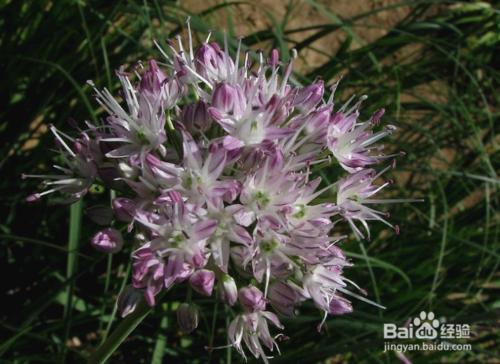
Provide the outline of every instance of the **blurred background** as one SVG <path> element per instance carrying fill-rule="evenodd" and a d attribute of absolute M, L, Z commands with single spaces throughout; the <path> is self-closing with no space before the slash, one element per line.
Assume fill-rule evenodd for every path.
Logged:
<path fill-rule="evenodd" d="M 101 116 L 86 80 L 117 91 L 115 68 L 153 57 L 162 59 L 152 40 L 165 41 L 185 32 L 185 19 L 190 16 L 196 44 L 202 42 L 211 29 L 215 39 L 222 40 L 224 30 L 229 36 L 231 49 L 242 36 L 244 46 L 268 51 L 276 47 L 286 59 L 294 47 L 298 52 L 293 82 L 306 83 L 320 76 L 328 85 L 343 77 L 335 98 L 340 102 L 355 94 L 367 94 L 366 115 L 382 106 L 387 110 L 382 122 L 396 125 L 399 131 L 387 141 L 387 150 L 405 150 L 406 156 L 398 159 L 397 168 L 390 173 L 395 182 L 388 197 L 423 198 L 424 202 L 386 206 L 392 223 L 401 226 L 399 235 L 379 224 L 372 224 L 372 241 L 359 242 L 351 238 L 342 246 L 355 264 L 345 275 L 367 290 L 370 298 L 388 307 L 382 311 L 361 302 L 354 302 L 354 314 L 328 318 L 326 332 L 315 331 L 321 315 L 310 305 L 303 305 L 297 318 L 285 322 L 287 338 L 280 343 L 281 353 L 271 363 L 396 363 L 408 359 L 415 363 L 498 363 L 500 295 L 498 186 L 499 146 L 500 16 L 498 2 L 355 0 L 166 1 L 0 0 L 0 174 L 0 264 L 1 270 L 0 363 L 83 363 L 120 323 L 114 305 L 117 294 L 130 278 L 130 249 L 109 258 L 91 249 L 88 239 L 99 229 L 86 215 L 87 208 L 110 198 L 104 191 L 93 191 L 81 210 L 58 204 L 53 198 L 32 205 L 24 202 L 26 195 L 37 189 L 36 181 L 21 180 L 21 173 L 43 173 L 51 168 L 53 143 L 48 124 L 69 132 L 71 121 L 95 120 Z M 109 361 L 115 363 L 243 363 L 238 354 L 227 349 L 208 352 L 204 345 L 224 345 L 228 312 L 209 298 L 201 302 L 200 329 L 190 336 L 180 334 L 175 321 L 175 308 L 184 298 L 183 290 L 173 290 L 120 346 Z M 384 352 L 383 323 L 403 324 L 423 310 L 430 311 L 452 323 L 471 324 L 471 339 L 453 341 L 472 344 L 472 351 L 414 351 L 402 357 L 391 351 Z M 336 180 L 336 172 L 327 168 L 317 172 L 326 180 Z"/>

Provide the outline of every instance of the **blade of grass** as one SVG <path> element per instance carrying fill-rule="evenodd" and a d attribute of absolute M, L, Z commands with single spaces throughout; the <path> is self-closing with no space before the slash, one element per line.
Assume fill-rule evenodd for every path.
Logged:
<path fill-rule="evenodd" d="M 142 299 L 135 311 L 123 319 L 123 320 L 113 332 L 106 340 L 90 357 L 87 364 L 100 364 L 105 362 L 109 359 L 122 343 L 135 329 L 153 309 Z"/>
<path fill-rule="evenodd" d="M 158 332 L 151 362 L 151 364 L 160 364 L 164 363 L 163 358 L 165 351 L 167 340 L 165 333 L 168 327 L 169 323 L 168 317 L 169 309 L 168 304 L 163 304 L 163 317 L 160 323 L 160 326 Z"/>

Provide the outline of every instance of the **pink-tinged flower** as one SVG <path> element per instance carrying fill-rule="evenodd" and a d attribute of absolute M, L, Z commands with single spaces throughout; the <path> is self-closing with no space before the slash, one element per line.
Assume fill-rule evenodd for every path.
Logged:
<path fill-rule="evenodd" d="M 188 133 L 183 133 L 183 139 L 184 168 L 180 175 L 180 185 L 175 188 L 190 197 L 190 201 L 196 204 L 202 204 L 206 202 L 216 205 L 219 201 L 233 195 L 232 201 L 239 192 L 240 188 L 239 183 L 231 179 L 219 180 L 228 160 L 228 155 L 227 151 L 216 144 L 210 145 L 205 160 L 202 159 L 202 154 L 196 143 Z"/>
<path fill-rule="evenodd" d="M 224 274 L 220 280 L 220 297 L 223 301 L 232 306 L 236 303 L 238 296 L 238 290 L 234 278 L 227 274 Z"/>
<path fill-rule="evenodd" d="M 107 228 L 94 235 L 91 241 L 92 246 L 97 250 L 107 253 L 117 253 L 122 249 L 123 245 L 123 239 L 120 232 L 118 230 L 111 228 Z"/>
<path fill-rule="evenodd" d="M 307 298 L 312 298 L 317 306 L 327 312 L 329 311 L 330 303 L 336 292 L 347 286 L 344 281 L 345 279 L 342 275 L 342 267 L 348 264 L 344 259 L 336 259 L 335 269 L 329 269 L 323 265 L 319 265 L 312 267 L 303 280 L 303 285 L 304 291 L 302 292 Z"/>
<path fill-rule="evenodd" d="M 233 61 L 230 57 L 227 51 L 222 50 L 217 43 L 214 42 L 210 43 L 206 43 L 202 44 L 195 54 L 194 61 L 196 69 L 199 75 L 212 84 L 230 79 L 235 71 L 235 65 Z"/>
<path fill-rule="evenodd" d="M 142 292 L 130 285 L 127 285 L 120 293 L 117 300 L 117 308 L 122 318 L 123 318 L 134 312 L 138 304 L 142 298 Z"/>
<path fill-rule="evenodd" d="M 209 219 L 194 221 L 190 219 L 188 212 L 180 201 L 173 206 L 172 215 L 167 219 L 163 216 L 152 214 L 148 215 L 142 212 L 136 213 L 136 221 L 150 229 L 153 234 L 154 238 L 138 250 L 136 254 L 146 248 L 148 253 L 144 263 L 146 267 L 153 266 L 158 266 L 159 271 L 154 273 L 156 277 L 162 277 L 166 289 L 176 282 L 181 281 L 189 277 L 194 269 L 203 268 L 206 264 L 210 253 L 206 248 L 208 239 L 215 231 L 217 227 L 217 221 Z M 138 255 L 139 261 L 143 260 L 142 255 Z"/>
<path fill-rule="evenodd" d="M 144 289 L 144 297 L 150 306 L 154 306 L 156 302 L 155 296 L 159 293 L 164 286 L 164 279 L 166 267 L 162 259 L 158 258 L 148 246 L 144 246 L 135 251 L 133 257 L 134 258 L 132 279 L 134 288 L 140 289 Z"/>
<path fill-rule="evenodd" d="M 275 314 L 268 311 L 255 311 L 257 312 L 245 313 L 237 316 L 230 324 L 228 328 L 228 335 L 231 345 L 246 359 L 245 353 L 241 343 L 245 343 L 246 347 L 255 358 L 261 358 L 267 364 L 269 363 L 263 348 L 262 344 L 271 351 L 275 348 L 279 351 L 276 341 L 271 335 L 269 330 L 268 321 L 278 328 L 283 330 L 283 327 Z"/>
<path fill-rule="evenodd" d="M 215 281 L 215 274 L 212 270 L 202 269 L 193 273 L 189 279 L 189 283 L 194 290 L 202 295 L 207 296 L 211 296 L 213 289 Z"/>
<path fill-rule="evenodd" d="M 252 237 L 242 225 L 246 222 L 239 219 L 243 214 L 244 206 L 235 204 L 224 208 L 222 201 L 217 204 L 209 204 L 208 216 L 218 222 L 217 228 L 210 240 L 211 257 L 213 261 L 223 272 L 227 273 L 229 260 L 231 242 L 248 246 L 252 244 Z"/>
<path fill-rule="evenodd" d="M 263 293 L 259 289 L 254 286 L 249 286 L 240 289 L 238 295 L 239 302 L 244 306 L 244 308 L 250 312 L 261 311 L 265 310 L 266 306 L 266 301 Z"/>
<path fill-rule="evenodd" d="M 320 80 L 312 84 L 299 89 L 297 89 L 292 105 L 300 109 L 305 113 L 307 113 L 313 109 L 321 100 L 323 96 L 324 90 L 324 81 Z"/>
<path fill-rule="evenodd" d="M 58 192 L 63 194 L 66 202 L 71 203 L 83 197 L 89 190 L 97 176 L 96 158 L 98 158 L 94 141 L 90 139 L 87 134 L 82 133 L 78 139 L 74 139 L 66 134 L 59 131 L 51 124 L 50 129 L 53 134 L 60 149 L 60 156 L 64 163 L 64 166 L 54 165 L 54 168 L 58 170 L 59 174 L 53 175 L 41 175 L 23 174 L 21 178 L 29 178 L 44 179 L 43 185 L 47 188 L 42 192 L 32 194 L 25 199 L 29 202 L 34 202 L 40 200 L 43 196 Z"/>
<path fill-rule="evenodd" d="M 240 148 L 244 146 L 254 146 L 262 144 L 266 140 L 273 141 L 281 139 L 292 134 L 293 130 L 286 127 L 281 127 L 275 119 L 276 114 L 283 105 L 279 97 L 275 96 L 263 105 L 257 98 L 258 84 L 249 85 L 246 89 L 240 85 L 223 84 L 218 85 L 214 92 L 212 102 L 213 106 L 209 108 L 209 112 L 212 117 L 228 134 L 224 139 L 224 147 L 228 150 L 232 150 Z M 279 121 L 283 123 L 284 119 Z"/>
<path fill-rule="evenodd" d="M 254 231 L 255 246 L 250 249 L 251 253 L 247 255 L 246 261 L 251 261 L 253 275 L 259 283 L 265 278 L 265 294 L 267 295 L 268 286 L 272 275 L 273 276 L 291 275 L 296 264 L 290 257 L 300 254 L 300 251 L 289 244 L 290 238 L 271 229 L 268 224 L 260 223 Z"/>
<path fill-rule="evenodd" d="M 373 147 L 372 145 L 391 133 L 395 130 L 394 126 L 388 125 L 381 131 L 374 133 L 372 129 L 378 122 L 383 113 L 383 109 L 374 114 L 370 121 L 359 123 L 357 120 L 359 114 L 358 110 L 346 114 L 339 112 L 333 114 L 328 130 L 327 141 L 328 147 L 343 168 L 350 173 L 358 171 L 367 166 L 375 164 L 394 155 L 382 155 L 380 152 L 384 146 L 379 146 Z M 379 152 L 376 156 L 374 152 Z"/>
<path fill-rule="evenodd" d="M 367 221 L 375 220 L 380 221 L 392 228 L 398 230 L 384 218 L 386 214 L 365 205 L 379 203 L 401 202 L 404 200 L 389 200 L 371 199 L 371 197 L 392 183 L 388 181 L 379 186 L 372 184 L 386 169 L 377 174 L 374 170 L 368 169 L 353 174 L 341 180 L 338 187 L 337 198 L 337 203 L 340 215 L 347 221 L 358 239 L 363 239 L 365 236 L 361 230 L 356 226 L 355 221 L 359 222 L 364 228 L 366 232 L 366 236 L 370 240 L 370 232 Z"/>
<path fill-rule="evenodd" d="M 192 332 L 198 327 L 199 315 L 198 308 L 194 304 L 182 303 L 177 309 L 177 320 L 179 327 L 183 332 L 187 334 Z"/>
<path fill-rule="evenodd" d="M 278 226 L 284 224 L 281 214 L 287 206 L 293 203 L 297 197 L 300 190 L 296 188 L 297 182 L 295 176 L 283 168 L 283 161 L 279 158 L 266 158 L 260 167 L 255 173 L 247 176 L 244 183 L 240 196 L 240 201 L 248 210 L 253 212 L 255 217 L 259 220 L 266 220 L 273 225 Z"/>
<path fill-rule="evenodd" d="M 102 135 L 100 141 L 106 143 L 112 143 L 119 146 L 105 154 L 109 158 L 123 158 L 138 155 L 143 155 L 149 151 L 156 150 L 164 154 L 166 151 L 163 144 L 166 140 L 164 102 L 161 96 L 154 100 L 150 100 L 150 93 L 143 97 L 132 85 L 127 75 L 120 70 L 117 74 L 122 85 L 122 92 L 127 106 L 128 112 L 120 105 L 107 89 L 100 91 L 94 87 L 97 97 L 98 102 L 105 110 L 108 114 L 107 121 L 109 128 L 109 133 Z M 176 92 L 175 97 L 181 96 Z M 174 102 L 171 98 L 167 102 Z"/>

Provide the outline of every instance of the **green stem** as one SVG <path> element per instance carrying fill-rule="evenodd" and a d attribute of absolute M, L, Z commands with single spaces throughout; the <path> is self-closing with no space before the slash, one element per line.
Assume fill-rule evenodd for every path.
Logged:
<path fill-rule="evenodd" d="M 70 206 L 70 220 L 68 240 L 67 266 L 66 273 L 66 277 L 69 281 L 65 291 L 66 299 L 66 303 L 65 303 L 63 316 L 64 320 L 64 338 L 62 356 L 62 360 L 64 363 L 67 350 L 67 348 L 65 344 L 68 338 L 70 333 L 73 302 L 74 280 L 72 278 L 75 274 L 77 270 L 78 247 L 80 238 L 82 213 L 83 203 L 81 199 Z"/>
<path fill-rule="evenodd" d="M 134 312 L 124 318 L 118 326 L 108 338 L 90 357 L 87 364 L 98 364 L 105 363 L 121 344 L 133 331 L 152 310 L 152 308 L 143 300 L 141 300 Z"/>
<path fill-rule="evenodd" d="M 101 345 L 105 342 L 108 336 L 117 313 L 117 305 L 115 304 L 112 311 L 111 316 L 109 320 L 101 341 Z M 119 291 L 121 293 L 124 289 L 128 280 L 130 273 L 132 264 L 129 262 L 126 269 Z"/>

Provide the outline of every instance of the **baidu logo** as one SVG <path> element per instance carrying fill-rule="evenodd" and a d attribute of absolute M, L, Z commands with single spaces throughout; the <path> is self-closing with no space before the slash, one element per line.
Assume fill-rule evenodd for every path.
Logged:
<path fill-rule="evenodd" d="M 438 330 L 440 323 L 435 317 L 433 312 L 426 313 L 425 311 L 422 311 L 419 316 L 413 319 L 413 324 L 415 328 L 415 337 L 419 339 L 436 339 L 438 336 Z"/>
<path fill-rule="evenodd" d="M 403 327 L 398 327 L 394 324 L 384 324 L 384 339 L 424 339 L 431 340 L 436 339 L 439 335 L 439 328 L 441 324 L 439 320 L 435 318 L 435 314 L 432 312 L 421 311 L 419 315 L 411 320 L 409 324 Z"/>
<path fill-rule="evenodd" d="M 384 348 L 384 352 L 392 350 L 400 352 L 419 350 L 429 351 L 430 350 L 449 350 L 458 351 L 471 350 L 471 344 L 467 343 L 459 343 L 446 341 L 449 339 L 469 339 L 471 333 L 469 324 L 447 323 L 444 318 L 438 320 L 433 312 L 429 312 L 421 311 L 419 315 L 408 321 L 406 325 L 399 327 L 395 324 L 389 323 L 384 324 L 384 339 L 394 340 L 401 339 L 411 339 L 427 340 L 423 342 L 398 343 L 397 341 L 385 341 Z"/>

